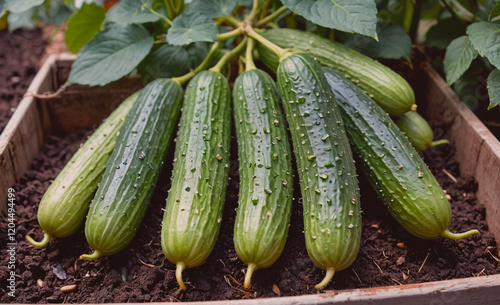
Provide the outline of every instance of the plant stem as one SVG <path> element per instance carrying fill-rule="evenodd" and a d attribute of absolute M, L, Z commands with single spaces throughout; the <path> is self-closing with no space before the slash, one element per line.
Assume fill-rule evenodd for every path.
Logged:
<path fill-rule="evenodd" d="M 219 48 L 219 43 L 217 42 L 213 44 L 206 57 L 200 65 L 193 70 L 186 74 L 182 76 L 172 78 L 173 81 L 178 83 L 181 86 L 192 78 L 198 73 L 203 70 L 207 68 L 211 61 L 213 56 Z"/>
<path fill-rule="evenodd" d="M 255 43 L 254 39 L 250 38 L 248 40 L 245 57 L 246 71 L 250 71 L 251 70 L 256 69 L 256 67 L 253 58 L 253 52 L 255 44 Z"/>
<path fill-rule="evenodd" d="M 262 27 L 266 25 L 268 23 L 273 21 L 279 17 L 283 14 L 287 12 L 290 13 L 290 12 L 286 6 L 282 6 L 274 12 L 269 15 L 266 17 L 258 21 L 255 26 L 258 27 Z"/>
<path fill-rule="evenodd" d="M 173 20 L 174 18 L 174 9 L 171 0 L 165 0 L 163 1 L 167 11 L 167 13 L 169 20 Z"/>
<path fill-rule="evenodd" d="M 39 247 L 43 247 L 47 245 L 49 243 L 51 236 L 45 232 L 44 231 L 44 235 L 43 239 L 39 242 L 36 242 L 31 236 L 27 235 L 26 234 L 26 239 L 34 246 Z"/>
<path fill-rule="evenodd" d="M 92 254 L 87 254 L 81 255 L 79 259 L 92 260 L 94 260 L 100 257 L 102 254 L 99 250 L 95 250 Z"/>
<path fill-rule="evenodd" d="M 232 16 L 224 16 L 223 18 L 225 22 L 232 26 L 236 28 L 239 27 L 240 27 L 241 21 L 236 18 Z"/>
<path fill-rule="evenodd" d="M 252 23 L 252 22 L 256 17 L 259 11 L 259 0 L 253 0 L 253 4 L 252 9 L 250 13 L 245 20 L 247 22 Z"/>
<path fill-rule="evenodd" d="M 176 271 L 175 276 L 176 274 L 176 279 L 181 289 L 186 290 L 186 287 L 183 281 L 182 277 L 182 273 L 186 266 L 183 262 L 178 262 L 176 265 Z"/>
<path fill-rule="evenodd" d="M 224 41 L 231 38 L 238 36 L 242 34 L 242 30 L 239 26 L 238 28 L 231 30 L 231 31 L 219 34 L 218 35 L 218 40 L 220 41 Z"/>
<path fill-rule="evenodd" d="M 215 66 L 208 70 L 220 73 L 223 67 L 235 56 L 239 54 L 243 50 L 246 45 L 248 38 L 245 37 L 241 43 L 232 50 L 225 53 Z"/>
<path fill-rule="evenodd" d="M 431 147 L 434 147 L 445 144 L 449 144 L 450 143 L 449 140 L 445 139 L 441 139 L 443 140 L 434 141 L 432 142 Z"/>
<path fill-rule="evenodd" d="M 247 25 L 245 29 L 246 32 L 249 37 L 253 38 L 266 47 L 275 53 L 279 58 L 286 53 L 286 50 L 281 48 L 275 44 L 265 38 L 256 32 L 255 31 L 251 26 Z"/>
<path fill-rule="evenodd" d="M 167 17 L 160 14 L 154 10 L 147 4 L 144 4 L 141 6 L 147 9 L 153 14 L 159 17 L 163 20 L 170 26 L 172 25 L 172 21 L 168 18 Z"/>
<path fill-rule="evenodd" d="M 176 15 L 180 15 L 183 11 L 185 6 L 184 5 L 184 1 L 182 0 L 177 0 L 177 5 L 176 3 L 174 10 L 175 8 L 175 13 Z"/>
<path fill-rule="evenodd" d="M 424 2 L 423 0 L 416 0 L 415 4 L 413 8 L 413 14 L 408 32 L 412 42 L 415 41 L 417 34 L 418 27 L 421 15 L 421 13 Z"/>
<path fill-rule="evenodd" d="M 461 233 L 453 233 L 448 230 L 449 229 L 445 229 L 441 234 L 441 236 L 446 238 L 453 239 L 459 239 L 464 238 L 473 234 L 479 234 L 480 232 L 476 229 L 471 230 Z"/>
<path fill-rule="evenodd" d="M 403 28 L 409 33 L 411 25 L 412 22 L 415 15 L 414 14 L 414 9 L 417 1 L 418 2 L 420 1 L 418 0 L 405 0 L 406 5 L 405 9 L 405 13 L 403 23 Z"/>
<path fill-rule="evenodd" d="M 325 276 L 324 278 L 319 284 L 315 285 L 316 290 L 317 289 L 320 289 L 327 285 L 331 280 L 333 277 L 335 272 L 335 268 L 332 266 L 328 266 L 330 267 L 327 267 Z"/>
<path fill-rule="evenodd" d="M 253 273 L 257 268 L 256 264 L 252 263 L 251 262 L 248 266 L 247 271 L 245 275 L 244 284 L 244 288 L 248 289 L 249 287 L 250 289 L 251 282 L 251 278 L 253 274 Z"/>
<path fill-rule="evenodd" d="M 264 5 L 264 6 L 261 11 L 261 15 L 259 19 L 263 19 L 266 15 L 269 8 L 270 4 L 272 1 L 273 0 L 266 0 L 265 4 Z"/>
<path fill-rule="evenodd" d="M 481 19 L 468 10 L 457 0 L 443 0 L 443 2 L 447 9 L 451 12 L 453 16 L 462 21 L 469 23 L 482 21 L 482 19 Z"/>

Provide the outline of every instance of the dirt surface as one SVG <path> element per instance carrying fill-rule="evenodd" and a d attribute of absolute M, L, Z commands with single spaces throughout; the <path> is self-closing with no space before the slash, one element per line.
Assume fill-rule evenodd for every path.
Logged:
<path fill-rule="evenodd" d="M 304 244 L 301 204 L 296 193 L 288 241 L 282 256 L 271 268 L 256 271 L 251 291 L 244 291 L 241 285 L 245 267 L 238 259 L 232 242 L 233 228 L 237 204 L 238 180 L 236 151 L 232 152 L 228 193 L 220 234 L 215 248 L 204 265 L 184 271 L 188 291 L 180 291 L 174 278 L 175 267 L 163 255 L 160 244 L 160 224 L 169 185 L 173 153 L 170 153 L 145 219 L 133 242 L 120 254 L 90 262 L 77 260 L 80 254 L 91 251 L 84 237 L 83 228 L 70 238 L 53 239 L 47 247 L 42 249 L 31 247 L 25 239 L 25 234 L 32 234 L 39 240 L 42 235 L 36 219 L 37 205 L 47 187 L 89 133 L 52 135 L 30 171 L 24 175 L 20 184 L 15 186 L 16 194 L 17 253 L 16 258 L 17 286 L 15 299 L 8 296 L 2 284 L 0 290 L 0 303 L 81 303 L 175 301 L 194 301 L 286 296 L 319 293 L 313 286 L 323 278 L 324 272 L 316 267 L 308 257 Z M 450 230 L 459 232 L 476 228 L 482 233 L 460 240 L 421 240 L 408 234 L 388 213 L 369 186 L 364 176 L 360 175 L 363 213 L 363 235 L 359 254 L 352 267 L 337 273 L 326 289 L 339 289 L 407 284 L 500 273 L 494 239 L 488 231 L 484 208 L 477 204 L 474 194 L 476 185 L 472 177 L 460 178 L 458 163 L 453 159 L 454 149 L 450 144 L 424 152 L 425 160 L 443 187 L 451 197 L 453 216 Z M 0 278 L 7 278 L 7 257 L 2 256 L 0 267 Z M 61 286 L 76 284 L 77 288 L 70 292 L 60 292 Z M 1 251 L 5 254 L 6 243 L 2 237 Z M 1 232 L 6 232 L 5 223 L 1 223 Z M 235 138 L 231 147 L 236 147 Z M 66 276 L 63 280 L 61 269 Z"/>
<path fill-rule="evenodd" d="M 34 30 L 17 30 L 10 34 L 7 30 L 0 30 L 0 133 L 2 132 L 13 113 L 40 66 L 40 61 L 45 53 L 46 41 L 45 37 L 39 28 Z"/>

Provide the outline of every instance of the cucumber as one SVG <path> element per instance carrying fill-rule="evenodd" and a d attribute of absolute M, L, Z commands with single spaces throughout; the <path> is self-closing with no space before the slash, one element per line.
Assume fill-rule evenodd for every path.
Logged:
<path fill-rule="evenodd" d="M 182 279 L 183 269 L 197 266 L 204 262 L 214 247 L 219 231 L 228 180 L 230 133 L 230 91 L 227 79 L 220 73 L 209 71 L 203 71 L 196 75 L 188 84 L 177 139 L 171 188 L 167 200 L 162 224 L 161 237 L 162 249 L 168 260 L 176 265 L 176 278 L 181 288 L 186 289 Z"/>
<path fill-rule="evenodd" d="M 429 239 L 434 239 L 440 236 L 448 238 L 460 238 L 479 232 L 474 230 L 459 234 L 452 233 L 447 229 L 451 221 L 451 211 L 449 202 L 439 184 L 415 149 L 387 114 L 360 89 L 339 73 L 328 68 L 324 68 L 325 75 L 331 87 L 342 113 L 348 136 L 355 151 L 359 156 L 362 162 L 362 167 L 372 186 L 385 204 L 392 215 L 408 232 L 420 238 Z"/>
<path fill-rule="evenodd" d="M 245 277 L 244 287 L 249 288 L 252 274 L 256 269 L 269 267 L 278 259 L 282 252 L 286 241 L 291 214 L 292 198 L 292 168 L 289 142 L 284 119 L 282 115 L 277 88 L 272 78 L 264 71 L 257 69 L 242 72 L 236 80 L 233 87 L 233 103 L 235 126 L 238 141 L 240 186 L 239 191 L 239 202 L 234 230 L 234 245 L 238 256 L 248 267 Z"/>
<path fill-rule="evenodd" d="M 361 220 L 359 191 L 354 163 L 348 140 L 336 102 L 319 64 L 306 53 L 295 53 L 281 59 L 277 72 L 278 85 L 292 137 L 299 175 L 304 215 L 304 231 L 307 251 L 313 262 L 319 267 L 327 271 L 325 278 L 316 288 L 324 287 L 331 279 L 336 271 L 342 270 L 350 266 L 356 258 L 359 249 L 361 234 Z"/>
<path fill-rule="evenodd" d="M 354 50 L 339 43 L 331 41 L 311 33 L 293 29 L 271 29 L 262 33 L 261 35 L 280 47 L 297 49 L 308 53 L 314 58 L 318 60 L 320 64 L 333 68 L 339 71 L 368 93 L 385 111 L 392 115 L 400 115 L 410 110 L 415 103 L 415 98 L 413 90 L 406 80 L 386 66 Z M 259 45 L 258 49 L 262 60 L 267 66 L 275 71 L 278 64 L 278 58 L 274 53 L 262 45 Z"/>
<path fill-rule="evenodd" d="M 92 259 L 117 253 L 127 246 L 134 236 L 145 214 L 150 198 L 154 191 L 156 182 L 159 177 L 173 134 L 174 128 L 177 122 L 182 102 L 183 91 L 179 84 L 169 79 L 157 79 L 148 84 L 140 94 L 119 134 L 116 147 L 106 165 L 106 170 L 100 183 L 88 214 L 85 227 L 85 235 L 90 246 L 94 249 L 94 253 L 89 255 L 81 255 L 81 259 Z"/>
<path fill-rule="evenodd" d="M 405 113 L 397 118 L 396 123 L 399 128 L 408 138 L 411 143 L 417 151 L 422 151 L 431 147 L 434 147 L 443 144 L 447 144 L 450 142 L 445 139 L 433 142 L 433 133 L 431 128 L 425 119 L 420 116 L 417 112 L 410 111 Z"/>
<path fill-rule="evenodd" d="M 37 214 L 38 221 L 44 232 L 43 240 L 36 242 L 30 236 L 26 236 L 27 240 L 34 246 L 43 247 L 47 245 L 51 237 L 65 237 L 71 235 L 79 228 L 85 217 L 100 180 L 105 170 L 105 166 L 115 146 L 119 131 L 140 92 L 136 92 L 129 97 L 116 109 L 110 115 L 76 152 L 51 184 L 40 201 Z"/>

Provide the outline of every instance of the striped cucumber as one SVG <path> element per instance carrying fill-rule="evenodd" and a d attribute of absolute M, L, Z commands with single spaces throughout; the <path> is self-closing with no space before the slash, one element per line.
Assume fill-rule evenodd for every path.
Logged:
<path fill-rule="evenodd" d="M 444 139 L 437 141 L 433 141 L 433 133 L 431 128 L 425 119 L 420 116 L 417 112 L 410 111 L 405 113 L 397 118 L 396 123 L 399 128 L 408 138 L 411 143 L 417 151 L 422 151 L 431 147 L 434 147 L 443 144 L 447 144 L 450 142 L 448 140 Z"/>
<path fill-rule="evenodd" d="M 390 213 L 408 232 L 420 238 L 433 239 L 440 236 L 457 239 L 479 232 L 474 230 L 458 234 L 452 233 L 447 229 L 451 221 L 451 212 L 450 205 L 442 189 L 426 165 L 407 139 L 400 131 L 387 114 L 360 89 L 339 73 L 328 68 L 324 68 L 325 75 L 331 87 L 343 116 L 349 138 L 356 152 L 362 161 L 363 169 L 373 187 L 387 206 Z"/>
<path fill-rule="evenodd" d="M 264 71 L 257 69 L 242 72 L 235 81 L 233 90 L 234 117 L 238 143 L 240 183 L 239 196 L 239 202 L 234 231 L 234 243 L 236 251 L 239 257 L 248 267 L 245 277 L 244 287 L 249 288 L 253 271 L 260 268 L 266 268 L 273 264 L 281 255 L 286 241 L 291 214 L 292 196 L 292 168 L 289 142 L 285 124 L 281 111 L 279 98 L 276 86 L 272 78 Z"/>
<path fill-rule="evenodd" d="M 227 79 L 220 73 L 209 71 L 203 71 L 196 75 L 187 86 L 177 139 L 171 188 L 166 203 L 161 232 L 161 242 L 163 251 L 169 261 L 176 264 L 176 278 L 181 288 L 185 289 L 182 277 L 182 270 L 200 265 L 207 258 L 215 244 L 219 231 L 228 179 L 230 131 L 230 91 Z"/>
<path fill-rule="evenodd" d="M 354 50 L 339 43 L 331 41 L 314 34 L 294 29 L 281 29 L 271 29 L 262 33 L 262 36 L 266 38 L 275 44 L 283 48 L 291 48 L 306 52 L 319 61 L 320 64 L 333 68 L 341 72 L 369 94 L 385 111 L 392 115 L 400 115 L 410 110 L 414 109 L 415 99 L 413 90 L 406 80 L 386 66 Z M 278 57 L 271 51 L 263 46 L 259 46 L 259 53 L 263 62 L 272 69 L 275 70 L 278 65 Z"/>
<path fill-rule="evenodd" d="M 278 84 L 291 134 L 299 174 L 304 214 L 304 230 L 307 250 L 310 257 L 317 266 L 326 270 L 325 279 L 315 287 L 324 287 L 331 279 L 336 271 L 342 270 L 350 266 L 357 256 L 361 235 L 361 220 L 359 191 L 353 158 L 341 116 L 332 93 L 319 64 L 306 53 L 294 53 L 281 59 L 277 72 Z"/>
<path fill-rule="evenodd" d="M 136 92 L 129 97 L 116 109 L 110 115 L 75 153 L 46 191 L 39 204 L 37 216 L 39 223 L 44 232 L 44 239 L 39 242 L 34 241 L 30 236 L 26 236 L 27 240 L 36 247 L 45 247 L 52 237 L 65 237 L 70 235 L 79 228 L 87 213 L 89 206 L 104 172 L 106 164 L 115 146 L 119 131 L 140 92 Z"/>
<path fill-rule="evenodd" d="M 162 168 L 173 134 L 182 102 L 183 91 L 179 84 L 169 79 L 157 79 L 148 84 L 142 91 L 120 131 L 116 147 L 107 164 L 106 169 L 87 217 L 85 228 L 85 233 L 88 243 L 94 250 L 93 254 L 80 256 L 83 259 L 95 259 L 103 255 L 111 255 L 120 251 L 132 240 L 145 214 L 149 201 Z"/>

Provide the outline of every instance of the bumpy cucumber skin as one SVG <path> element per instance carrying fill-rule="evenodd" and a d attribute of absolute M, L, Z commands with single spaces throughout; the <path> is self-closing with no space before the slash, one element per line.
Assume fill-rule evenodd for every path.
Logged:
<path fill-rule="evenodd" d="M 295 53 L 285 58 L 280 62 L 277 72 L 278 84 L 291 134 L 299 174 L 304 214 L 304 230 L 307 250 L 310 257 L 317 266 L 323 269 L 334 267 L 336 272 L 349 267 L 355 259 L 359 249 L 361 234 L 361 221 L 359 191 L 353 158 L 342 120 L 333 95 L 318 63 L 305 53 Z"/>
<path fill-rule="evenodd" d="M 408 138 L 411 143 L 417 151 L 422 151 L 433 146 L 433 134 L 432 130 L 426 120 L 420 116 L 417 112 L 410 111 L 405 113 L 397 118 L 396 123 L 399 128 Z"/>
<path fill-rule="evenodd" d="M 410 110 L 413 104 L 415 104 L 415 98 L 413 90 L 406 80 L 386 66 L 364 55 L 341 44 L 321 37 L 314 34 L 298 30 L 281 28 L 279 29 L 271 29 L 262 33 L 263 36 L 279 46 L 283 48 L 291 48 L 306 52 L 319 61 L 320 64 L 330 67 L 339 71 L 361 88 L 367 92 L 385 111 L 392 115 L 400 115 Z M 275 71 L 278 64 L 278 58 L 274 53 L 262 45 L 259 44 L 258 48 L 262 61 L 269 67 Z"/>
<path fill-rule="evenodd" d="M 239 195 L 239 202 L 234 231 L 234 241 L 235 249 L 240 259 L 247 264 L 255 264 L 257 268 L 267 268 L 277 260 L 283 251 L 287 236 L 291 213 L 293 184 L 290 148 L 284 119 L 281 110 L 277 88 L 272 78 L 264 71 L 256 69 L 244 72 L 236 79 L 233 89 L 233 97 L 235 126 L 238 143 L 240 184 Z"/>
<path fill-rule="evenodd" d="M 116 109 L 110 115 L 76 152 L 61 171 L 45 193 L 40 202 L 37 215 L 39 224 L 46 234 L 55 237 L 65 237 L 70 235 L 79 228 L 87 213 L 89 206 L 104 172 L 109 158 L 115 146 L 119 131 L 138 96 L 140 92 L 136 92 L 129 97 Z"/>
<path fill-rule="evenodd" d="M 159 177 L 173 134 L 181 108 L 183 93 L 181 86 L 169 79 L 158 79 L 148 84 L 142 91 L 120 131 L 116 146 L 106 166 L 106 170 L 93 201 L 86 221 L 85 232 L 88 243 L 100 255 L 111 255 L 120 251 L 127 246 L 134 236 L 145 214 L 150 198 L 154 191 L 156 182 Z"/>
<path fill-rule="evenodd" d="M 171 188 L 168 195 L 162 224 L 161 241 L 163 251 L 169 261 L 176 264 L 183 264 L 188 268 L 200 265 L 207 258 L 215 244 L 221 223 L 228 179 L 230 134 L 230 91 L 228 81 L 222 74 L 210 71 L 203 71 L 195 76 L 188 84 L 177 139 Z"/>
<path fill-rule="evenodd" d="M 324 68 L 325 75 L 330 85 L 341 110 L 348 135 L 354 149 L 362 161 L 363 169 L 373 187 L 387 206 L 390 213 L 408 232 L 420 238 L 429 239 L 437 238 L 449 225 L 451 221 L 451 212 L 450 205 L 442 189 L 426 165 L 408 140 L 401 132 L 388 115 L 361 90 L 339 73 L 328 68 Z"/>

